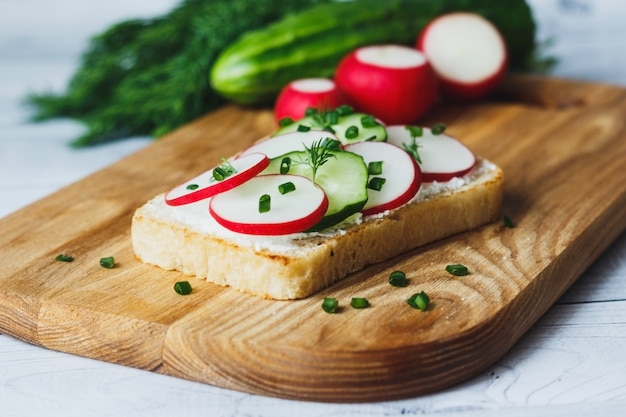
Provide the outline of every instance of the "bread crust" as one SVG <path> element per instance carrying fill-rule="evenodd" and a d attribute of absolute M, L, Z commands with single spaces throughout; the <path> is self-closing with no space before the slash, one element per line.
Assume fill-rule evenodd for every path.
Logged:
<path fill-rule="evenodd" d="M 137 209 L 133 217 L 131 230 L 133 247 L 136 257 L 143 262 L 168 270 L 177 270 L 187 275 L 201 277 L 215 284 L 226 286 L 264 298 L 285 300 L 307 297 L 352 273 L 372 264 L 386 260 L 413 249 L 464 231 L 472 230 L 495 220 L 499 215 L 503 191 L 503 173 L 500 168 L 484 160 L 479 160 L 482 170 L 459 188 L 439 192 L 391 211 L 382 216 L 372 216 L 345 227 L 342 231 L 328 236 L 318 235 L 293 240 L 292 249 L 277 251 L 270 246 L 264 248 L 205 232 L 162 215 L 163 205 L 156 209 L 153 202 L 162 200 L 164 196 L 159 196 Z"/>

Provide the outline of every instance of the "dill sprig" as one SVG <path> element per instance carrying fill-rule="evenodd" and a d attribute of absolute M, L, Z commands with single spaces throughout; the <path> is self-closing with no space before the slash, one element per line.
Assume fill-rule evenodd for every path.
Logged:
<path fill-rule="evenodd" d="M 331 158 L 335 157 L 331 150 L 336 149 L 331 145 L 331 141 L 325 139 L 321 139 L 312 143 L 310 147 L 305 145 L 304 145 L 307 156 L 304 162 L 310 166 L 312 173 L 312 181 L 315 182 L 316 175 L 319 168 L 327 162 Z"/>
<path fill-rule="evenodd" d="M 418 126 L 406 126 L 406 128 L 409 132 L 411 136 L 411 140 L 410 143 L 402 143 L 402 146 L 406 152 L 410 154 L 419 164 L 423 161 L 421 161 L 418 149 L 420 146 L 417 142 L 417 138 L 423 136 L 423 129 Z"/>

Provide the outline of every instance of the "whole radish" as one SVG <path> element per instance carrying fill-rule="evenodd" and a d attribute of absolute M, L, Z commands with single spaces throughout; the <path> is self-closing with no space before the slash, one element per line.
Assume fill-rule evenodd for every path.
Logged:
<path fill-rule="evenodd" d="M 296 80 L 291 82 L 282 89 L 275 103 L 274 112 L 276 122 L 288 117 L 295 121 L 305 116 L 307 108 L 315 108 L 319 110 L 335 108 L 347 103 L 333 80 L 325 78 L 307 78 Z"/>
<path fill-rule="evenodd" d="M 490 22 L 478 14 L 463 12 L 457 12 L 440 16 L 429 23 L 418 37 L 416 47 L 426 55 L 438 77 L 440 82 L 440 88 L 443 96 L 458 101 L 474 101 L 485 97 L 500 83 L 505 74 L 507 67 L 507 51 L 505 43 L 497 28 Z"/>
<path fill-rule="evenodd" d="M 406 124 L 415 122 L 431 108 L 437 98 L 437 78 L 425 55 L 413 48 L 397 45 L 373 45 L 356 49 L 343 58 L 335 72 L 335 80 L 339 89 L 345 96 L 348 102 L 358 111 L 371 114 L 386 124 Z"/>

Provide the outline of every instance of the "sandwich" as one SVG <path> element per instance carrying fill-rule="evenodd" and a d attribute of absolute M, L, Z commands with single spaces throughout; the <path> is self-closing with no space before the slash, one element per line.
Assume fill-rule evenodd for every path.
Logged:
<path fill-rule="evenodd" d="M 282 300 L 305 298 L 365 267 L 394 257 L 430 243 L 483 226 L 499 218 L 503 189 L 503 172 L 496 164 L 476 155 L 461 141 L 446 134 L 442 124 L 430 127 L 402 125 L 386 126 L 369 115 L 339 108 L 309 115 L 280 128 L 271 135 L 171 189 L 152 198 L 136 210 L 132 219 L 131 231 L 133 251 L 140 261 L 168 270 L 173 270 L 263 298 Z"/>

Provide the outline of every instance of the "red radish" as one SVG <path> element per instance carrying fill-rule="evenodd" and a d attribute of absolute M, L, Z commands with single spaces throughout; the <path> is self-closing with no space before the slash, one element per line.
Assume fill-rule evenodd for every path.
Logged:
<path fill-rule="evenodd" d="M 312 227 L 322 219 L 328 207 L 328 198 L 322 189 L 304 176 L 275 174 L 277 175 L 262 175 L 255 177 L 238 187 L 214 197 L 209 202 L 209 212 L 218 223 L 229 230 L 241 233 L 259 235 L 281 235 L 302 232 Z M 269 211 L 265 212 L 259 212 L 259 200 L 264 193 L 270 196 Z M 279 186 L 291 182 L 296 187 L 293 191 L 282 194 L 279 190 Z"/>
<path fill-rule="evenodd" d="M 475 166 L 476 158 L 473 152 L 460 141 L 443 133 L 435 136 L 429 128 L 422 128 L 422 136 L 416 137 L 417 151 L 419 156 L 423 182 L 446 182 L 455 177 L 460 177 L 466 174 Z M 388 142 L 404 148 L 411 145 L 413 138 L 409 129 L 405 125 L 387 126 Z"/>
<path fill-rule="evenodd" d="M 254 177 L 265 169 L 269 164 L 269 159 L 266 155 L 259 153 L 253 153 L 242 158 L 224 163 L 207 171 L 180 185 L 169 191 L 165 196 L 166 203 L 171 206 L 178 206 L 193 203 L 213 196 L 219 193 L 229 190 L 242 184 Z M 228 171 L 234 169 L 232 173 L 221 180 L 216 179 L 214 173 L 219 168 Z"/>
<path fill-rule="evenodd" d="M 328 138 L 339 142 L 339 139 L 333 134 L 329 132 L 320 130 L 311 130 L 304 132 L 296 131 L 283 134 L 277 135 L 256 143 L 239 154 L 238 158 L 254 153 L 261 153 L 266 155 L 271 159 L 292 151 L 304 151 L 305 147 L 310 147 L 312 143 Z"/>
<path fill-rule="evenodd" d="M 379 191 L 368 186 L 368 200 L 362 211 L 363 215 L 372 215 L 396 208 L 410 201 L 417 193 L 421 185 L 421 172 L 415 160 L 401 148 L 386 142 L 361 142 L 346 146 L 346 150 L 362 156 L 370 171 L 370 184 L 373 178 L 381 178 L 384 182 Z M 381 173 L 371 173 L 370 164 L 380 162 Z"/>
<path fill-rule="evenodd" d="M 396 45 L 376 45 L 358 48 L 343 58 L 338 67 L 335 76 L 336 84 L 356 111 L 372 114 L 386 124 L 406 124 L 415 122 L 431 108 L 437 96 L 437 78 L 425 56 L 413 48 Z"/>
<path fill-rule="evenodd" d="M 336 108 L 346 103 L 341 93 L 333 80 L 325 78 L 307 78 L 293 81 L 282 89 L 275 103 L 274 112 L 276 123 L 285 117 L 289 117 L 293 120 L 298 120 L 304 117 L 306 112 L 307 108 L 311 107 L 319 110 Z"/>
<path fill-rule="evenodd" d="M 463 12 L 445 14 L 435 19 L 426 26 L 418 38 L 417 43 L 417 48 L 424 53 L 427 57 L 440 80 L 440 87 L 444 96 L 461 101 L 477 100 L 484 97 L 492 91 L 504 77 L 507 66 L 507 52 L 505 42 L 496 27 L 490 22 L 478 14 Z"/>

